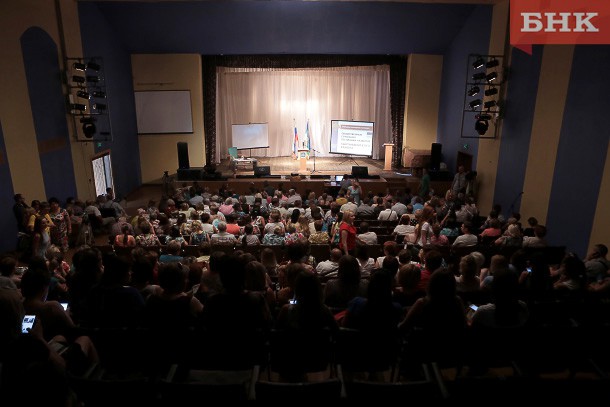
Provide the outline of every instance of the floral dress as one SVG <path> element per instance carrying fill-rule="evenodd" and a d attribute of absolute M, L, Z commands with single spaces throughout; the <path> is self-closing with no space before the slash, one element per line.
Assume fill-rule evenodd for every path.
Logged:
<path fill-rule="evenodd" d="M 55 226 L 55 227 L 51 229 L 51 243 L 55 245 L 61 249 L 61 251 L 65 253 L 69 247 L 69 238 L 68 233 L 69 225 L 71 221 L 70 216 L 66 210 L 60 208 L 57 214 L 48 213 Z"/>

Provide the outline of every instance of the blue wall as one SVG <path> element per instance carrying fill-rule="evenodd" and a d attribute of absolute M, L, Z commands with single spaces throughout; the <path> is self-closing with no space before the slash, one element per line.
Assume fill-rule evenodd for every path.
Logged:
<path fill-rule="evenodd" d="M 16 249 L 17 237 L 17 223 L 12 211 L 14 201 L 13 197 L 15 193 L 13 188 L 10 170 L 8 163 L 2 127 L 0 122 L 0 186 L 0 204 L 3 208 L 3 214 L 0 218 L 0 230 L 4 231 L 2 239 L 0 239 L 0 252 L 12 251 Z M 31 197 L 24 197 L 27 199 L 36 199 Z"/>
<path fill-rule="evenodd" d="M 501 204 L 505 216 L 509 216 L 514 212 L 519 212 L 528 157 L 531 133 L 534 117 L 543 50 L 543 46 L 535 46 L 532 56 L 513 48 L 510 71 L 507 77 L 508 82 L 505 106 L 503 110 L 502 131 L 494 196 L 494 202 Z"/>
<path fill-rule="evenodd" d="M 589 235 L 595 214 L 610 136 L 606 119 L 610 110 L 610 78 L 609 74 L 610 60 L 610 46 L 577 46 L 574 53 L 572 68 L 556 161 L 547 222 L 549 233 L 548 239 L 551 244 L 564 244 L 571 250 L 583 257 L 587 253 Z M 592 242 L 607 244 L 609 242 Z"/>
<path fill-rule="evenodd" d="M 331 2 L 297 1 L 233 1 L 219 2 L 204 1 L 200 2 L 126 3 L 101 2 L 97 6 L 123 40 L 125 48 L 134 53 L 195 53 L 212 55 L 223 54 L 398 54 L 419 53 L 442 54 L 459 31 L 474 7 L 470 5 L 441 5 L 391 2 Z M 97 7 L 88 3 L 87 7 Z"/>
<path fill-rule="evenodd" d="M 76 196 L 76 188 L 66 116 L 66 102 L 62 88 L 62 75 L 59 64 L 57 46 L 49 35 L 39 27 L 33 27 L 24 32 L 21 38 L 21 45 L 36 138 L 39 144 L 41 167 L 44 181 L 46 197 L 30 197 L 34 199 L 44 200 L 54 196 L 63 202 L 68 196 Z M 52 146 L 44 145 L 50 142 Z"/>
<path fill-rule="evenodd" d="M 96 151 L 111 150 L 111 155 L 115 192 L 117 197 L 125 196 L 140 186 L 141 180 L 139 150 L 134 95 L 130 54 L 126 49 L 122 41 L 100 12 L 95 4 L 80 2 L 79 7 L 80 27 L 85 57 L 102 57 L 112 135 L 112 141 L 97 143 L 95 147 Z"/>
<path fill-rule="evenodd" d="M 473 169 L 476 168 L 476 159 L 478 152 L 478 140 L 471 138 L 461 138 L 461 131 L 468 58 L 469 54 L 480 54 L 484 55 L 488 53 L 491 26 L 492 8 L 479 5 L 472 13 L 444 56 L 443 63 L 442 84 L 439 107 L 438 130 L 438 136 L 437 141 L 442 144 L 442 159 L 447 165 L 448 170 L 453 174 L 456 168 L 457 154 L 460 150 L 473 156 Z M 468 144 L 468 148 L 464 149 L 464 144 Z"/>

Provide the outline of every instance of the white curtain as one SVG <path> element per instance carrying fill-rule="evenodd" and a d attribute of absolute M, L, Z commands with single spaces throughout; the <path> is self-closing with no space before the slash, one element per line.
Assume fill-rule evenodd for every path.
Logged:
<path fill-rule="evenodd" d="M 269 135 L 269 149 L 252 149 L 252 156 L 259 157 L 290 156 L 293 151 L 294 129 L 296 125 L 300 142 L 305 139 L 307 120 L 309 124 L 310 147 L 317 151 L 317 156 L 330 156 L 331 120 L 374 121 L 373 159 L 383 158 L 384 150 L 382 145 L 391 141 L 390 88 L 390 68 L 386 65 L 379 66 L 278 70 L 233 68 L 219 67 L 217 78 L 217 107 L 216 116 L 217 134 L 216 163 L 227 156 L 231 141 L 232 124 L 268 123 Z"/>

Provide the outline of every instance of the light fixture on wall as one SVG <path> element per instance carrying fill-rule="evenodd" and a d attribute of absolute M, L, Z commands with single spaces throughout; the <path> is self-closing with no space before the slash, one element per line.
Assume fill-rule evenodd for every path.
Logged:
<path fill-rule="evenodd" d="M 480 81 L 486 78 L 486 74 L 483 72 L 477 72 L 472 75 L 472 80 L 475 81 Z"/>
<path fill-rule="evenodd" d="M 492 87 L 484 91 L 485 96 L 492 96 L 497 94 L 498 93 L 498 89 L 496 87 Z"/>
<path fill-rule="evenodd" d="M 498 121 L 501 117 L 503 86 L 505 82 L 506 72 L 504 65 L 504 55 L 491 55 L 471 54 L 468 58 L 466 69 L 466 81 L 464 93 L 464 99 L 462 120 L 461 137 L 466 138 L 496 138 L 499 126 Z"/>
<path fill-rule="evenodd" d="M 487 68 L 493 68 L 498 66 L 499 65 L 499 61 L 497 59 L 493 58 L 492 59 L 488 61 L 485 65 Z"/>
<path fill-rule="evenodd" d="M 485 60 L 481 57 L 478 57 L 473 63 L 472 65 L 475 70 L 478 69 L 482 68 L 485 64 Z"/>
<path fill-rule="evenodd" d="M 80 120 L 81 125 L 82 123 L 82 128 L 81 128 L 84 136 L 89 139 L 93 138 L 93 137 L 97 131 L 97 129 L 95 123 L 96 121 L 94 117 L 82 117 Z"/>
<path fill-rule="evenodd" d="M 68 92 L 66 96 L 68 113 L 73 119 L 72 133 L 76 141 L 85 142 L 94 141 L 112 141 L 112 132 L 110 116 L 110 106 L 105 84 L 105 72 L 102 57 L 80 57 L 78 58 L 66 58 L 64 65 L 66 71 L 64 76 Z"/>

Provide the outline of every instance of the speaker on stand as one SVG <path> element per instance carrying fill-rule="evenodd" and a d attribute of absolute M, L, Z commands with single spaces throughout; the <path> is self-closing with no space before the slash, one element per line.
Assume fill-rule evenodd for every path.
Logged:
<path fill-rule="evenodd" d="M 188 169 L 190 168 L 188 152 L 188 143 L 184 142 L 178 142 L 177 144 L 178 160 L 179 165 L 178 166 L 179 169 Z"/>
<path fill-rule="evenodd" d="M 439 171 L 442 157 L 442 144 L 438 143 L 432 143 L 431 147 L 430 170 L 433 171 Z"/>

